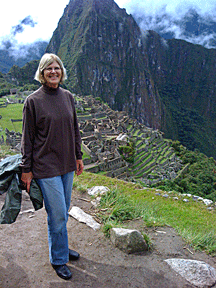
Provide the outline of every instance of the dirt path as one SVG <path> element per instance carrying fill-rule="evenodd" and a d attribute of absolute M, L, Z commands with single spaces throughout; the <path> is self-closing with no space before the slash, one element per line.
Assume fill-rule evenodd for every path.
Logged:
<path fill-rule="evenodd" d="M 24 213 L 19 215 L 16 222 L 10 225 L 0 225 L 0 244 L 1 248 L 0 259 L 0 288 L 65 288 L 69 287 L 74 288 L 127 288 L 131 287 L 144 288 L 181 288 L 194 287 L 172 270 L 163 260 L 175 257 L 202 260 L 216 269 L 216 258 L 208 256 L 204 253 L 200 252 L 195 252 L 188 246 L 181 239 L 172 228 L 166 227 L 159 227 L 156 229 L 147 229 L 154 245 L 153 251 L 144 253 L 139 255 L 127 255 L 113 246 L 110 241 L 99 231 L 96 232 L 92 229 L 70 217 L 68 222 L 69 242 L 71 248 L 80 252 L 81 256 L 79 261 L 68 263 L 73 275 L 72 279 L 68 281 L 63 280 L 58 277 L 49 262 L 48 255 L 47 237 L 46 214 L 44 208 L 34 213 Z M 78 206 L 88 212 L 91 208 L 91 204 L 85 201 L 80 200 L 80 195 L 75 194 L 72 199 L 72 204 Z M 25 211 L 32 207 L 27 195 L 24 194 L 22 211 Z M 135 221 L 130 223 L 130 228 L 136 228 L 143 229 L 141 221 Z M 0 205 L 2 206 L 2 198 L 0 198 Z"/>

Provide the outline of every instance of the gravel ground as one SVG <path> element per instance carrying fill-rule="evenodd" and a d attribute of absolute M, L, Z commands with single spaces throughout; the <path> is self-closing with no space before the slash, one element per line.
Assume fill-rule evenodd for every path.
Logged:
<path fill-rule="evenodd" d="M 175 257 L 180 258 L 201 260 L 216 268 L 216 257 L 209 256 L 202 252 L 196 252 L 183 241 L 171 227 L 145 228 L 140 220 L 125 223 L 129 228 L 135 228 L 148 234 L 152 240 L 153 246 L 152 251 L 134 255 L 128 255 L 113 246 L 109 239 L 106 238 L 101 231 L 96 231 L 70 217 L 68 223 L 69 242 L 70 248 L 78 251 L 81 255 L 80 260 L 68 263 L 73 275 L 72 279 L 65 281 L 58 277 L 49 262 L 48 254 L 47 235 L 46 213 L 44 208 L 36 212 L 24 212 L 19 215 L 15 223 L 8 225 L 0 225 L 0 244 L 1 248 L 0 259 L 0 288 L 52 288 L 64 288 L 68 287 L 75 288 L 127 288 L 131 287 L 146 288 L 181 288 L 194 287 L 169 267 L 164 260 Z M 88 196 L 74 192 L 71 205 L 76 205 L 88 213 L 93 209 L 90 203 L 81 199 Z M 32 208 L 28 195 L 24 191 L 22 205 L 22 212 Z M 0 195 L 0 205 L 2 206 L 4 197 Z"/>

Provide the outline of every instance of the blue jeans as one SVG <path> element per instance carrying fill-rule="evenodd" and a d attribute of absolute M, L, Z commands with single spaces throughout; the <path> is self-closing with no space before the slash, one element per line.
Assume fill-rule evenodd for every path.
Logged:
<path fill-rule="evenodd" d="M 38 179 L 36 180 L 42 191 L 45 207 L 47 214 L 48 229 L 48 233 L 49 255 L 51 264 L 57 265 L 61 265 L 66 264 L 69 260 L 68 234 L 67 231 L 68 211 L 70 206 L 72 190 L 73 182 L 74 172 L 70 172 L 64 175 L 51 178 Z"/>

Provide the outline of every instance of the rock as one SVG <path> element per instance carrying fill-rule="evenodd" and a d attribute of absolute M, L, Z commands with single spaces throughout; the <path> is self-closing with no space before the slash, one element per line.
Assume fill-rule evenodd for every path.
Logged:
<path fill-rule="evenodd" d="M 29 210 L 22 211 L 21 210 L 19 214 L 21 215 L 27 213 L 34 213 L 36 211 L 33 209 L 27 209 Z"/>
<path fill-rule="evenodd" d="M 87 193 L 91 196 L 96 196 L 96 198 L 91 201 L 92 205 L 96 207 L 99 205 L 101 197 L 101 195 L 106 194 L 109 190 L 110 189 L 104 186 L 94 186 L 91 188 L 87 189 Z"/>
<path fill-rule="evenodd" d="M 100 203 L 101 197 L 99 196 L 97 197 L 91 201 L 91 204 L 95 207 L 97 207 Z"/>
<path fill-rule="evenodd" d="M 173 179 L 174 179 L 178 176 L 177 175 L 173 170 L 170 174 L 170 178 Z"/>
<path fill-rule="evenodd" d="M 116 138 L 117 141 L 127 142 L 126 143 L 128 142 L 128 138 L 130 138 L 125 134 L 119 134 Z"/>
<path fill-rule="evenodd" d="M 112 228 L 110 237 L 113 244 L 121 250 L 129 254 L 137 252 L 140 252 L 148 250 L 147 244 L 146 243 L 142 235 L 139 231 L 135 230 L 126 229 L 120 228 Z"/>
<path fill-rule="evenodd" d="M 104 186 L 94 186 L 91 188 L 87 189 L 87 193 L 92 196 L 95 196 L 104 194 L 109 191 L 109 188 L 108 188 Z"/>
<path fill-rule="evenodd" d="M 216 282 L 216 271 L 214 268 L 202 261 L 193 260 L 187 259 L 179 259 L 175 258 L 177 259 L 169 259 L 165 260 L 171 267 L 173 269 L 183 277 L 189 282 L 194 285 L 198 287 L 212 287 Z"/>
<path fill-rule="evenodd" d="M 84 223 L 88 226 L 96 230 L 100 229 L 100 224 L 94 220 L 92 216 L 86 213 L 80 208 L 76 206 L 73 206 L 71 210 L 69 211 L 69 215 L 71 216 L 80 222 Z"/>
<path fill-rule="evenodd" d="M 203 199 L 204 204 L 208 206 L 214 203 L 213 202 L 213 201 L 208 199 Z"/>

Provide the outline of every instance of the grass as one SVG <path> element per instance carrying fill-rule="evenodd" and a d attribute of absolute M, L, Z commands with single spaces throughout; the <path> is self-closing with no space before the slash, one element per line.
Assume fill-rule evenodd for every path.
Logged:
<path fill-rule="evenodd" d="M 147 161 L 150 157 L 151 159 L 152 155 L 148 153 L 145 153 L 145 155 L 143 155 L 142 160 L 142 162 L 134 165 L 133 166 L 134 171 L 137 170 L 141 169 L 139 168 L 145 161 Z M 143 168 L 144 167 L 141 168 L 142 170 Z"/>
<path fill-rule="evenodd" d="M 9 146 L 5 145 L 1 145 L 0 148 L 0 159 L 2 159 L 6 157 L 7 156 L 13 155 L 18 153 L 17 152 L 17 151 L 12 150 Z"/>
<path fill-rule="evenodd" d="M 83 159 L 87 159 L 85 158 L 90 159 L 92 158 L 85 152 L 85 151 L 81 145 L 81 150 L 83 153 Z"/>
<path fill-rule="evenodd" d="M 160 226 L 167 225 L 172 227 L 189 243 L 196 249 L 204 250 L 208 253 L 216 256 L 216 230 L 215 226 L 216 220 L 216 215 L 215 211 L 209 211 L 203 203 L 190 201 L 186 203 L 181 199 L 177 201 L 172 198 L 166 198 L 155 195 L 156 191 L 155 189 L 141 189 L 139 184 L 128 183 L 117 179 L 85 172 L 83 174 L 75 178 L 76 188 L 81 184 L 86 183 L 86 189 L 95 186 L 102 185 L 107 187 L 111 190 L 107 195 L 102 197 L 101 204 L 98 215 L 101 219 L 104 225 L 104 230 L 106 234 L 109 234 L 109 228 L 121 225 L 126 220 L 130 220 L 141 216 L 146 227 L 151 226 Z"/>
<path fill-rule="evenodd" d="M 5 108 L 0 108 L 0 114 L 2 117 L 0 120 L 0 127 L 2 130 L 2 132 L 0 134 L 5 136 L 5 129 L 6 127 L 9 131 L 22 132 L 22 121 L 13 123 L 12 124 L 11 119 L 22 119 L 22 116 L 23 104 L 10 104 Z"/>
<path fill-rule="evenodd" d="M 1 127 L 0 136 L 2 135 L 5 136 L 5 129 L 6 127 L 9 131 L 22 132 L 22 121 L 18 122 L 11 122 L 11 119 L 22 119 L 22 116 L 23 104 L 10 104 L 5 108 L 0 108 L 0 114 L 2 117 L 0 120 L 0 129 Z M 91 158 L 82 148 L 83 155 L 83 159 L 88 158 L 90 159 Z"/>
<path fill-rule="evenodd" d="M 137 136 L 140 131 L 141 130 L 136 130 L 133 134 L 133 136 Z"/>
<path fill-rule="evenodd" d="M 128 183 L 114 178 L 109 178 L 105 176 L 84 172 L 81 176 L 75 177 L 74 186 L 85 194 L 86 189 L 98 185 L 107 186 L 112 192 L 103 197 L 99 212 L 99 216 L 104 225 L 104 231 L 108 234 L 111 227 L 116 227 L 121 225 L 126 220 L 130 220 L 139 217 L 141 217 L 145 226 L 155 226 L 168 225 L 174 228 L 187 242 L 191 244 L 194 248 L 203 250 L 216 256 L 216 230 L 215 226 L 216 220 L 216 215 L 215 211 L 208 211 L 204 204 L 191 201 L 185 204 L 182 200 L 176 201 L 155 195 L 155 189 L 141 189 L 139 184 Z M 22 122 L 11 123 L 10 119 L 22 119 L 23 104 L 12 104 L 4 108 L 0 108 L 0 115 L 3 117 L 0 120 L 0 127 L 2 131 L 0 135 L 4 134 L 5 128 L 17 132 L 21 132 L 22 126 Z M 0 157 L 2 158 L 15 153 L 9 147 L 2 145 L 0 148 Z M 87 158 L 86 153 L 83 158 Z"/>

